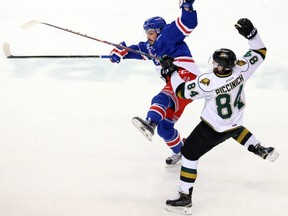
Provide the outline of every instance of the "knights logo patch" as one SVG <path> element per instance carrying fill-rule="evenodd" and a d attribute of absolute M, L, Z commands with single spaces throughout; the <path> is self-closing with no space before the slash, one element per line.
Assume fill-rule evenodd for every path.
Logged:
<path fill-rule="evenodd" d="M 239 66 L 243 66 L 244 65 L 248 63 L 242 60 L 237 60 L 236 64 Z"/>
<path fill-rule="evenodd" d="M 210 80 L 207 78 L 205 78 L 201 80 L 200 83 L 202 83 L 204 85 L 208 86 L 210 84 Z"/>

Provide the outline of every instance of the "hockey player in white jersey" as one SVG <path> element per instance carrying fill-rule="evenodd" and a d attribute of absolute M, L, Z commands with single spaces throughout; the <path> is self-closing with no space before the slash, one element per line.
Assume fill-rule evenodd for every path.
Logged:
<path fill-rule="evenodd" d="M 242 124 L 245 105 L 244 84 L 264 61 L 266 54 L 266 48 L 260 37 L 258 32 L 249 19 L 243 17 L 234 25 L 240 34 L 247 38 L 250 48 L 243 57 L 237 59 L 233 51 L 229 49 L 219 49 L 215 51 L 211 59 L 213 67 L 212 70 L 199 76 L 193 81 L 184 82 L 179 77 L 177 73 L 172 73 L 171 77 L 173 89 L 180 98 L 194 99 L 205 98 L 205 104 L 201 114 L 201 121 L 187 138 L 182 149 L 181 169 L 180 178 L 180 187 L 179 196 L 175 199 L 166 201 L 166 209 L 174 212 L 186 214 L 191 214 L 192 200 L 192 193 L 195 181 L 197 177 L 197 166 L 199 158 L 219 144 L 230 138 L 234 139 L 252 152 L 264 159 L 275 161 L 279 154 L 275 151 L 273 147 L 263 147 L 253 134 L 246 128 Z"/>

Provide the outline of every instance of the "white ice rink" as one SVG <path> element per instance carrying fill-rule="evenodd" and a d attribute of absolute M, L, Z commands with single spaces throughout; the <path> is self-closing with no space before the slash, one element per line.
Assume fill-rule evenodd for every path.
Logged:
<path fill-rule="evenodd" d="M 132 124 L 131 119 L 135 116 L 145 117 L 152 97 L 165 85 L 155 72 L 153 63 L 134 60 L 128 60 L 116 65 L 105 59 L 7 59 L 1 50 L 0 60 L 0 216 L 168 216 L 173 214 L 165 211 L 165 200 L 176 195 L 179 179 L 179 165 L 170 169 L 165 168 L 165 159 L 171 153 L 157 134 L 150 143 Z M 253 21 L 268 49 L 267 59 L 246 85 L 247 106 L 244 120 L 245 126 L 251 130 L 264 145 L 275 147 L 280 154 L 278 160 L 273 163 L 263 160 L 249 152 L 233 140 L 227 141 L 201 158 L 193 198 L 193 216 L 286 216 L 288 211 L 288 148 L 287 144 L 288 64 L 287 58 L 288 42 L 287 24 L 288 16 L 284 0 L 247 0 L 237 1 L 221 0 L 217 1 L 197 0 L 194 5 L 198 12 L 199 25 L 186 40 L 200 68 L 204 71 L 209 67 L 207 60 L 215 49 L 223 47 L 231 48 L 240 56 L 248 49 L 247 41 L 232 27 L 240 17 L 248 17 Z M 65 0 L 2 0 L 0 8 L 0 45 L 7 41 L 10 45 L 12 53 L 16 55 L 91 54 L 107 54 L 114 47 L 43 25 L 36 25 L 25 31 L 19 27 L 26 22 L 36 19 L 80 32 L 101 39 L 117 43 L 125 40 L 127 45 L 146 40 L 141 26 L 148 17 L 160 15 L 170 22 L 179 17 L 178 0 L 147 0 L 105 1 L 95 0 L 70 1 Z M 198 123 L 203 101 L 199 100 L 189 105 L 176 125 L 183 137 L 187 136 Z"/>

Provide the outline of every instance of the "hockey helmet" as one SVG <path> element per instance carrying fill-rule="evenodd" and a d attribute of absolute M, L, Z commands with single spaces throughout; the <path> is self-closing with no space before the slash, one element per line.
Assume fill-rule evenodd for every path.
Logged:
<path fill-rule="evenodd" d="M 161 32 L 164 27 L 165 25 L 166 27 L 166 22 L 163 18 L 159 16 L 156 16 L 154 17 L 149 18 L 144 22 L 143 27 L 145 31 L 147 31 L 151 29 L 154 29 L 158 35 Z"/>
<path fill-rule="evenodd" d="M 234 52 L 232 50 L 224 48 L 223 48 L 216 50 L 213 54 L 213 61 L 217 63 L 218 65 L 222 67 L 226 70 L 230 70 L 235 66 L 236 62 L 236 56 Z"/>

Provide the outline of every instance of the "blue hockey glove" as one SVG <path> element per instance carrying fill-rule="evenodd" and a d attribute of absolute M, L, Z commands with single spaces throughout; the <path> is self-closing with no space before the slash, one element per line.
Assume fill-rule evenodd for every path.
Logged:
<path fill-rule="evenodd" d="M 166 81 L 166 83 L 169 81 L 172 74 L 174 72 L 178 70 L 178 67 L 173 63 L 174 59 L 166 55 L 165 55 L 161 57 L 160 64 L 162 68 L 161 71 L 161 78 Z"/>
<path fill-rule="evenodd" d="M 241 35 L 248 39 L 252 39 L 257 33 L 257 29 L 255 28 L 250 20 L 246 18 L 243 18 L 239 19 L 235 25 L 235 27 Z"/>
<path fill-rule="evenodd" d="M 186 10 L 187 11 L 193 11 L 193 4 L 195 0 L 180 0 L 179 2 L 180 8 L 182 8 Z"/>
<path fill-rule="evenodd" d="M 116 47 L 110 52 L 111 58 L 110 56 L 110 61 L 113 63 L 120 63 L 121 59 L 126 55 L 128 54 L 128 50 L 123 49 L 118 47 Z M 125 42 L 124 41 L 119 44 L 119 45 L 126 46 Z"/>

